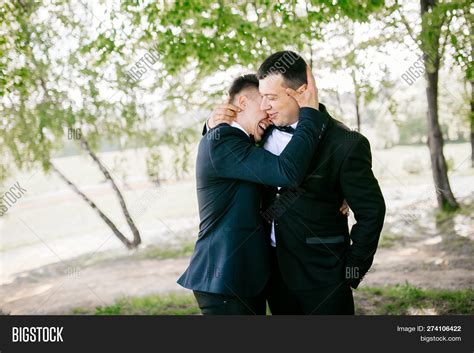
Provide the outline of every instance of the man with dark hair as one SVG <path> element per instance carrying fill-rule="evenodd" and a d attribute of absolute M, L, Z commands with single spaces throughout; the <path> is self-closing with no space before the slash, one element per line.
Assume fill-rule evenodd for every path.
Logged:
<path fill-rule="evenodd" d="M 258 89 L 259 82 L 255 75 L 247 75 L 236 79 L 228 92 L 236 114 L 236 119 L 230 124 L 221 124 L 205 133 L 199 145 L 196 167 L 196 181 L 200 219 L 199 234 L 189 267 L 177 282 L 186 288 L 192 289 L 203 314 L 266 314 L 266 305 L 263 291 L 270 275 L 269 257 L 260 210 L 261 202 L 261 184 L 291 187 L 296 186 L 302 181 L 320 139 L 324 134 L 325 125 L 328 117 L 314 109 L 317 105 L 316 87 L 312 85 L 295 102 L 300 106 L 299 115 L 300 123 L 293 137 L 279 157 L 254 145 L 259 142 L 269 125 L 267 114 L 260 109 L 261 99 Z"/>
<path fill-rule="evenodd" d="M 256 88 L 258 91 L 259 82 L 257 76 L 254 74 L 248 74 L 240 76 L 233 81 L 230 87 L 228 92 L 229 100 L 230 103 L 234 103 L 237 94 L 248 88 Z"/>
<path fill-rule="evenodd" d="M 286 86 L 295 90 L 307 83 L 306 70 L 307 65 L 303 58 L 296 53 L 291 51 L 280 51 L 269 56 L 259 68 L 257 74 L 258 79 L 261 80 L 267 77 L 277 77 L 271 75 L 276 75 L 281 74 Z"/>
<path fill-rule="evenodd" d="M 271 275 L 266 289 L 267 300 L 272 314 L 355 314 L 351 287 L 355 289 L 372 264 L 384 220 L 385 204 L 381 191 L 371 169 L 371 154 L 369 142 L 363 135 L 350 129 L 330 116 L 323 104 L 319 104 L 320 113 L 329 117 L 327 129 L 316 152 L 301 150 L 299 154 L 311 154 L 311 162 L 300 188 L 288 187 L 281 185 L 264 187 L 262 214 L 266 215 L 266 231 L 270 240 Z M 295 130 L 301 123 L 297 101 L 308 89 L 309 82 L 304 78 L 307 67 L 303 59 L 294 52 L 285 51 L 272 54 L 258 69 L 259 89 L 262 99 L 261 109 L 267 113 L 274 127 L 267 129 L 262 142 L 264 149 L 279 155 L 291 139 Z M 340 206 L 344 199 L 348 202 L 357 222 L 349 232 L 347 219 L 340 211 Z M 212 127 L 216 122 L 231 121 L 232 112 L 225 109 L 217 109 L 208 123 Z M 267 212 L 275 208 L 280 212 Z"/>

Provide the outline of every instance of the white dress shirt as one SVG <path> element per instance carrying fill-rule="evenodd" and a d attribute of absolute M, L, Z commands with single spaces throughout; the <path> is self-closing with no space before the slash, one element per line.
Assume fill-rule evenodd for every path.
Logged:
<path fill-rule="evenodd" d="M 230 125 L 233 127 L 237 128 L 241 130 L 248 136 L 249 136 L 249 135 L 245 129 L 239 124 L 237 122 L 233 121 Z"/>
<path fill-rule="evenodd" d="M 274 128 L 264 145 L 263 148 L 272 153 L 276 155 L 280 155 L 287 145 L 291 139 L 293 135 L 289 133 L 284 132 Z M 275 227 L 274 222 L 272 222 L 271 235 L 271 245 L 275 247 L 276 246 L 275 231 Z M 296 129 L 298 122 L 296 122 L 290 126 Z M 280 187 L 277 188 L 280 189 Z"/>
<path fill-rule="evenodd" d="M 243 131 L 246 135 L 250 137 L 249 133 L 239 124 L 237 122 L 233 121 L 230 125 L 233 127 L 237 128 Z M 207 119 L 205 123 L 206 127 L 206 132 L 210 130 L 210 126 L 208 125 L 208 121 Z"/>

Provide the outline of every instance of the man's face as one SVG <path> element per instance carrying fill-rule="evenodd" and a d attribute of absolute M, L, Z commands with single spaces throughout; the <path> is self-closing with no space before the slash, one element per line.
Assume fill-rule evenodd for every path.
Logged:
<path fill-rule="evenodd" d="M 255 88 L 245 90 L 243 97 L 239 103 L 239 104 L 243 111 L 238 114 L 237 122 L 251 135 L 253 135 L 255 142 L 260 142 L 266 129 L 271 124 L 269 120 L 266 112 L 260 109 L 262 98 L 256 88 Z"/>
<path fill-rule="evenodd" d="M 285 83 L 282 74 L 271 74 L 263 79 L 259 80 L 259 90 L 262 97 L 261 108 L 263 110 L 268 114 L 270 120 L 274 125 L 281 126 L 286 126 L 295 123 L 298 119 L 299 111 L 299 107 L 295 99 L 294 99 L 285 92 L 288 87 Z"/>

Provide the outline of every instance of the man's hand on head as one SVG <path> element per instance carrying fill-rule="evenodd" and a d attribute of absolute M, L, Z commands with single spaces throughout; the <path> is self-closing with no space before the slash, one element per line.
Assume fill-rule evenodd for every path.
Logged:
<path fill-rule="evenodd" d="M 309 66 L 308 65 L 306 70 L 307 76 L 307 84 L 304 84 L 297 89 L 296 91 L 290 88 L 286 88 L 286 93 L 294 98 L 297 102 L 300 108 L 306 107 L 310 107 L 314 109 L 318 110 L 319 106 L 318 95 L 318 90 L 316 84 L 315 79 Z"/>
<path fill-rule="evenodd" d="M 241 109 L 229 103 L 225 103 L 217 106 L 212 113 L 207 122 L 207 126 L 212 129 L 218 125 L 224 123 L 231 124 L 235 120 L 237 112 L 241 112 Z"/>

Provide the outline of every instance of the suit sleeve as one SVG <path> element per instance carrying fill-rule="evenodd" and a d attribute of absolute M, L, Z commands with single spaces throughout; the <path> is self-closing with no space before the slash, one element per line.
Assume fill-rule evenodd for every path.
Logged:
<path fill-rule="evenodd" d="M 378 183 L 372 171 L 372 160 L 369 141 L 361 135 L 357 135 L 357 137 L 354 141 L 354 145 L 344 160 L 341 171 L 341 183 L 343 194 L 354 214 L 357 223 L 352 227 L 351 234 L 352 243 L 346 258 L 346 279 L 352 288 L 356 288 L 372 264 L 375 252 L 377 248 L 380 235 L 383 225 L 385 213 L 385 203 Z"/>
<path fill-rule="evenodd" d="M 325 127 L 325 117 L 323 113 L 311 108 L 301 108 L 300 113 L 300 120 L 292 138 L 281 154 L 277 156 L 263 149 L 257 147 L 240 131 L 227 125 L 220 128 L 220 133 L 216 134 L 211 143 L 209 151 L 212 165 L 218 177 L 244 180 L 262 184 L 285 187 L 296 186 L 301 183 L 309 166 Z M 214 129 L 209 131 L 209 134 L 213 134 Z"/>

